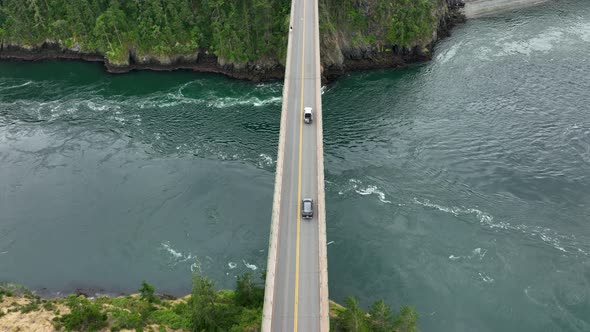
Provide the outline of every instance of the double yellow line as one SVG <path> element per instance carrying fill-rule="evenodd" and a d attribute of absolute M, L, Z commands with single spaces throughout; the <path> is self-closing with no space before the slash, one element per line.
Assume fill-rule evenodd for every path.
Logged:
<path fill-rule="evenodd" d="M 297 220 L 296 243 L 295 281 L 294 308 L 294 332 L 298 332 L 298 305 L 299 277 L 300 235 L 301 213 L 301 184 L 302 162 L 302 154 L 303 122 L 303 111 L 304 83 L 305 43 L 305 4 L 306 0 L 303 0 L 303 11 L 301 28 L 303 29 L 302 33 L 301 78 L 300 107 L 300 114 L 299 151 L 298 174 L 298 197 Z"/>

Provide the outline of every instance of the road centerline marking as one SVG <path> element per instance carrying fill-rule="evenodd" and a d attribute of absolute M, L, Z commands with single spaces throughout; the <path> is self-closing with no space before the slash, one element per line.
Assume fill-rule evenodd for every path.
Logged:
<path fill-rule="evenodd" d="M 304 71 L 305 55 L 305 11 L 306 5 L 305 7 L 306 0 L 303 0 L 302 27 L 302 46 L 301 67 L 302 65 L 301 74 L 300 108 L 299 116 L 300 118 L 299 145 L 298 178 L 297 224 L 296 239 L 295 285 L 294 308 L 294 332 L 298 332 L 298 301 L 299 281 L 300 235 L 301 213 L 301 184 L 302 162 L 302 156 L 303 122 L 304 78 L 305 69 Z"/>

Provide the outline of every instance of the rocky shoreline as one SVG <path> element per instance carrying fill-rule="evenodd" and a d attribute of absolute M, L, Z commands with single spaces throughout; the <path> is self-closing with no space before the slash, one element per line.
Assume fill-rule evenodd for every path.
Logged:
<path fill-rule="evenodd" d="M 441 18 L 437 29 L 435 35 L 430 43 L 426 45 L 417 45 L 410 49 L 402 48 L 396 48 L 389 52 L 379 52 L 373 49 L 355 50 L 350 50 L 343 53 L 344 58 L 341 64 L 326 64 L 323 58 L 322 69 L 322 79 L 326 82 L 330 82 L 347 73 L 347 72 L 376 69 L 397 68 L 403 68 L 410 64 L 425 62 L 431 60 L 437 42 L 451 35 L 452 28 L 461 23 L 465 23 L 466 19 L 461 9 L 463 6 L 462 0 L 449 0 L 449 8 L 448 13 Z"/>
<path fill-rule="evenodd" d="M 51 60 L 79 60 L 93 62 L 103 62 L 107 72 L 115 74 L 126 73 L 137 70 L 167 71 L 186 70 L 208 73 L 219 73 L 235 79 L 249 80 L 255 82 L 278 80 L 284 79 L 284 66 L 277 61 L 269 60 L 262 60 L 256 63 L 240 64 L 229 64 L 203 49 L 194 54 L 170 57 L 144 56 L 138 56 L 133 51 L 129 52 L 128 63 L 120 65 L 110 63 L 102 54 L 81 52 L 76 49 L 63 48 L 56 42 L 48 41 L 40 45 L 32 46 L 24 46 L 6 43 L 0 44 L 0 60 L 38 61 Z M 324 83 L 331 82 L 347 72 L 361 70 L 405 67 L 409 64 L 431 60 L 433 49 L 437 41 L 450 35 L 451 29 L 458 23 L 464 22 L 465 18 L 459 11 L 457 6 L 450 4 L 448 14 L 440 18 L 439 25 L 432 41 L 427 45 L 417 45 L 410 49 L 404 48 L 396 48 L 390 51 L 380 52 L 374 49 L 361 48 L 342 50 L 342 60 L 334 61 L 322 56 L 322 78 Z M 321 54 L 325 53 L 322 48 Z"/>
<path fill-rule="evenodd" d="M 277 65 L 272 68 L 265 68 L 263 69 L 259 66 L 246 66 L 243 68 L 236 68 L 232 66 L 223 66 L 219 64 L 216 56 L 200 53 L 189 59 L 183 56 L 179 56 L 169 63 L 163 63 L 153 59 L 143 62 L 131 57 L 128 65 L 117 65 L 109 63 L 103 55 L 96 53 L 90 53 L 78 52 L 68 49 L 64 49 L 55 43 L 45 43 L 39 46 L 30 48 L 22 47 L 18 45 L 0 45 L 0 60 L 36 61 L 55 60 L 79 60 L 91 62 L 103 62 L 108 73 L 117 74 L 126 73 L 137 70 L 167 71 L 184 70 L 191 70 L 196 72 L 215 73 L 223 74 L 236 79 L 252 80 L 256 82 L 281 79 L 284 75 L 284 67 Z"/>

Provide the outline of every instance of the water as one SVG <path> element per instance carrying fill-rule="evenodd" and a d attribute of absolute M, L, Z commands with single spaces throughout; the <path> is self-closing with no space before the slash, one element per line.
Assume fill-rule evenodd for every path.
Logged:
<path fill-rule="evenodd" d="M 570 0 L 472 21 L 456 29 L 453 36 L 438 45 L 434 61 L 402 71 L 389 70 L 350 74 L 324 90 L 324 109 L 330 298 L 340 301 L 353 294 L 365 305 L 381 297 L 394 305 L 413 304 L 421 315 L 420 326 L 423 331 L 590 331 L 590 76 L 590 9 L 584 0 Z M 120 76 L 106 75 L 99 65 L 70 62 L 25 63 L 1 62 L 0 71 L 0 278 L 55 293 L 82 287 L 111 292 L 136 290 L 143 278 L 165 291 L 183 295 L 189 291 L 191 270 L 200 269 L 215 280 L 219 287 L 231 287 L 237 274 L 265 269 L 282 89 L 280 83 L 255 84 L 188 72 L 162 73 L 143 72 Z"/>

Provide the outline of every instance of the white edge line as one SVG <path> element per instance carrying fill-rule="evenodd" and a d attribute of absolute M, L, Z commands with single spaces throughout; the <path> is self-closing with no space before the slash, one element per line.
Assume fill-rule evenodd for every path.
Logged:
<path fill-rule="evenodd" d="M 328 283 L 327 256 L 326 233 L 325 195 L 324 178 L 323 141 L 323 124 L 321 96 L 321 65 L 319 35 L 319 9 L 318 1 L 314 0 L 314 17 L 316 26 L 315 41 L 316 61 L 318 62 L 316 68 L 316 110 L 318 120 L 316 125 L 317 135 L 317 149 L 318 191 L 318 223 L 319 269 L 320 295 L 320 332 L 329 332 L 329 306 Z"/>
<path fill-rule="evenodd" d="M 285 142 L 288 98 L 289 80 L 289 75 L 291 63 L 291 49 L 292 47 L 291 38 L 293 34 L 289 30 L 285 72 L 282 109 L 281 114 L 280 131 L 277 156 L 277 162 L 275 180 L 275 186 L 273 202 L 271 228 L 269 238 L 269 245 L 267 265 L 267 273 L 265 283 L 265 291 L 262 324 L 262 332 L 271 332 L 272 324 L 272 316 L 274 296 L 274 287 L 276 272 L 276 265 L 278 246 L 278 239 L 280 222 L 279 222 L 284 161 L 283 152 Z M 293 26 L 293 16 L 296 0 L 292 0 L 290 16 L 290 27 Z"/>

